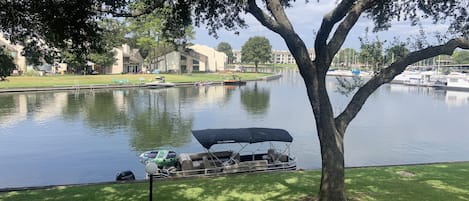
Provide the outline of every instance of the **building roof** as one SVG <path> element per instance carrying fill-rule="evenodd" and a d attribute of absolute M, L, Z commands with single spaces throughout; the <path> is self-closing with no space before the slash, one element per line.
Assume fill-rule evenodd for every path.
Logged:
<path fill-rule="evenodd" d="M 129 52 L 124 52 L 123 55 L 124 57 L 128 57 L 129 58 L 129 62 L 132 63 L 143 63 L 143 58 L 139 52 L 139 50 L 137 49 L 133 49 Z"/>

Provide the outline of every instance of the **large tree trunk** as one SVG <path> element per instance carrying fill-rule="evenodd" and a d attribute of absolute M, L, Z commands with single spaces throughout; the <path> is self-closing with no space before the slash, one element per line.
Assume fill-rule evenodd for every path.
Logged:
<path fill-rule="evenodd" d="M 323 75 L 316 74 L 318 82 L 315 84 L 318 86 L 311 85 L 307 85 L 308 91 L 313 92 L 308 95 L 313 109 L 316 122 L 316 127 L 320 144 L 322 161 L 322 174 L 319 195 L 319 201 L 346 201 L 345 193 L 344 160 L 344 151 L 343 138 L 345 129 L 337 129 L 336 122 L 334 116 L 333 108 L 328 95 L 326 87 L 325 74 Z M 319 62 L 319 65 L 324 65 L 323 63 Z M 306 77 L 310 77 L 307 74 Z"/>
<path fill-rule="evenodd" d="M 342 135 L 330 129 L 318 129 L 318 134 L 320 138 L 321 154 L 322 158 L 322 173 L 320 189 L 319 198 L 320 201 L 342 201 L 346 200 L 345 196 L 344 171 L 344 163 L 343 142 Z M 332 125 L 327 125 L 328 128 L 335 127 Z"/>

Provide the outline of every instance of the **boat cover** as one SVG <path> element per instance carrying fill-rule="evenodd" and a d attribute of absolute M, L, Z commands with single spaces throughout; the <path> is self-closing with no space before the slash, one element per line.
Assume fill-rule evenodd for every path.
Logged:
<path fill-rule="evenodd" d="M 208 149 L 214 144 L 237 143 L 255 143 L 269 141 L 292 142 L 293 138 L 287 131 L 282 129 L 262 128 L 236 128 L 234 129 L 214 129 L 196 130 L 192 130 L 193 135 L 199 142 L 202 146 Z"/>

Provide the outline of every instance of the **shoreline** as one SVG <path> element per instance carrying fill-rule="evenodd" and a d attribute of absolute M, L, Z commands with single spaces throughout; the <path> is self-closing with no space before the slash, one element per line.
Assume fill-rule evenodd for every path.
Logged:
<path fill-rule="evenodd" d="M 85 183 L 63 184 L 36 186 L 14 187 L 0 188 L 0 193 L 15 192 L 19 192 L 33 190 L 42 190 L 63 187 L 77 187 L 84 186 L 103 185 L 124 184 L 143 183 L 149 181 L 145 179 L 138 179 L 131 181 L 113 181 L 93 182 Z M 418 163 L 399 164 L 389 165 L 381 165 L 359 166 L 346 166 L 345 169 L 348 170 L 358 169 L 379 168 L 402 167 L 414 167 L 432 165 L 458 164 L 469 163 L 469 161 L 451 161 L 447 162 L 440 162 Z M 156 179 L 160 181 L 173 180 L 187 180 L 205 178 L 211 178 L 227 176 L 232 175 L 240 175 L 238 174 L 225 174 L 227 175 L 213 176 L 189 177 L 185 177 L 163 178 Z M 257 172 L 249 172 L 244 174 L 261 174 L 266 173 L 289 172 L 299 172 L 320 171 L 322 168 L 304 169 L 299 168 L 299 169 L 291 171 Z"/>
<path fill-rule="evenodd" d="M 78 85 L 57 86 L 43 87 L 36 87 L 14 88 L 0 88 L 0 94 L 5 93 L 16 93 L 33 92 L 56 91 L 88 90 L 103 89 L 111 89 L 134 88 L 149 88 L 143 83 L 141 84 L 100 84 Z M 255 79 L 248 79 L 242 81 L 263 81 L 261 80 L 269 81 L 279 79 L 282 75 L 280 73 L 275 74 Z M 173 87 L 193 86 L 198 82 L 174 82 L 175 86 Z M 209 85 L 223 85 L 223 81 L 210 81 L 213 82 Z"/>

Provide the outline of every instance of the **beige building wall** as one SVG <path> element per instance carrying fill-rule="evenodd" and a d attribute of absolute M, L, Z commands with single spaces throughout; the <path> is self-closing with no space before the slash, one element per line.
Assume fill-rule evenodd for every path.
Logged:
<path fill-rule="evenodd" d="M 181 55 L 179 52 L 175 51 L 169 53 L 164 56 L 160 57 L 158 63 L 158 70 L 163 71 L 161 72 L 173 71 L 177 72 L 179 71 L 180 63 L 181 62 L 180 59 Z"/>
<path fill-rule="evenodd" d="M 112 66 L 111 68 L 107 68 L 106 70 L 106 74 L 118 74 L 123 72 L 123 67 L 124 63 L 123 58 L 123 51 L 119 48 L 113 48 L 113 51 L 115 51 L 115 55 L 116 61 Z"/>
<path fill-rule="evenodd" d="M 117 48 L 112 48 L 115 53 L 115 57 L 116 61 L 111 68 L 107 68 L 105 73 L 108 74 L 118 74 L 124 72 L 136 73 L 137 72 L 142 70 L 141 66 L 142 68 L 143 59 L 140 54 L 139 55 L 138 49 L 134 49 L 130 48 L 130 46 L 124 43 L 121 47 Z"/>
<path fill-rule="evenodd" d="M 21 53 L 23 50 L 23 46 L 19 45 L 15 45 L 5 38 L 4 37 L 2 33 L 0 33 L 0 46 L 6 46 L 1 48 L 3 48 L 7 51 L 5 52 L 9 52 L 14 59 L 14 63 L 24 72 L 26 72 L 27 68 L 26 58 L 25 57 L 21 55 Z"/>
<path fill-rule="evenodd" d="M 197 44 L 190 47 L 189 48 L 202 55 L 204 55 L 208 57 L 208 61 L 205 66 L 207 68 L 203 70 L 201 66 L 200 72 L 201 71 L 212 72 L 220 71 L 224 71 L 226 67 L 228 60 L 228 58 L 225 53 L 216 51 L 215 49 L 204 45 L 199 45 Z"/>
<path fill-rule="evenodd" d="M 206 72 L 210 70 L 207 67 L 210 59 L 208 56 L 200 54 L 201 53 L 194 51 L 196 50 L 192 50 L 187 52 L 182 52 L 174 51 L 169 53 L 164 56 L 159 57 L 157 65 L 159 71 L 164 72 L 169 71 L 186 73 L 190 73 L 194 71 L 199 72 Z M 214 71 L 216 70 L 211 70 Z"/>

